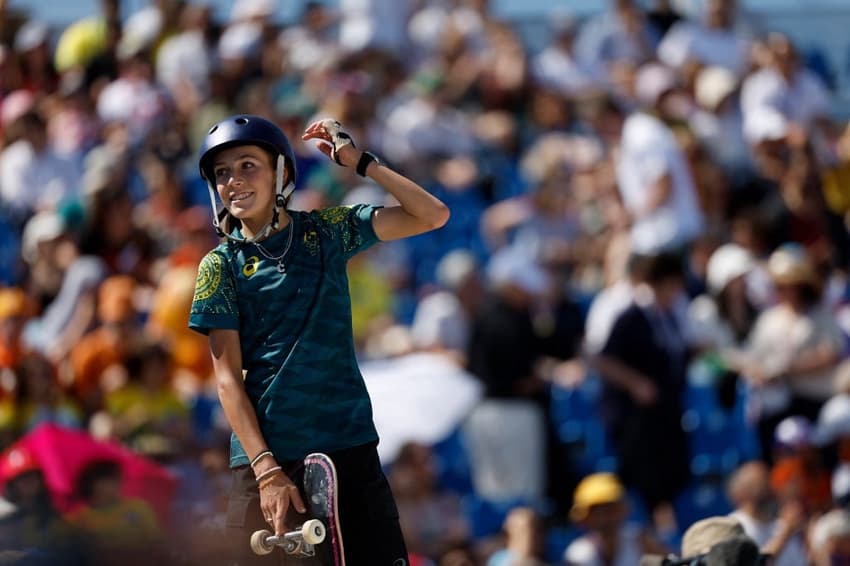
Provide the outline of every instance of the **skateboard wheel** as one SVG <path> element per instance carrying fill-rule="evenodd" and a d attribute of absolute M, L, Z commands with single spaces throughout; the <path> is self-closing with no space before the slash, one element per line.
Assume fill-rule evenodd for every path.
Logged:
<path fill-rule="evenodd" d="M 314 519 L 306 522 L 302 525 L 301 532 L 303 540 L 309 544 L 316 545 L 324 541 L 326 534 L 326 530 L 324 524 L 319 520 Z"/>
<path fill-rule="evenodd" d="M 265 555 L 269 554 L 273 551 L 274 546 L 267 543 L 267 538 L 273 535 L 269 530 L 258 530 L 253 533 L 250 540 L 250 547 L 253 552 L 258 555 Z"/>

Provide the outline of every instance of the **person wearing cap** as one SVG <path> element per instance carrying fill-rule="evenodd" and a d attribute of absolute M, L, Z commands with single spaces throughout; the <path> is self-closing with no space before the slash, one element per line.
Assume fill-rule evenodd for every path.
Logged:
<path fill-rule="evenodd" d="M 615 445 L 620 466 L 618 472 L 624 483 L 638 493 L 651 513 L 660 533 L 675 527 L 675 518 L 671 503 L 689 479 L 689 460 L 687 439 L 681 425 L 681 394 L 684 389 L 690 354 L 690 346 L 676 309 L 684 291 L 684 275 L 681 260 L 675 254 L 661 254 L 647 260 L 644 272 L 645 283 L 635 290 L 634 301 L 617 319 L 604 346 L 593 361 L 603 381 L 602 414 Z M 652 447 L 652 458 L 648 458 L 648 447 Z"/>
<path fill-rule="evenodd" d="M 626 523 L 628 515 L 628 507 L 625 489 L 614 473 L 595 473 L 584 478 L 577 486 L 573 498 L 573 506 L 570 512 L 571 521 L 586 532 L 568 546 L 564 555 L 564 562 L 570 566 L 599 566 L 603 564 L 614 566 L 628 566 L 637 564 L 643 554 L 667 554 L 667 549 L 642 529 Z"/>
<path fill-rule="evenodd" d="M 49 29 L 46 23 L 36 20 L 30 20 L 20 27 L 15 35 L 14 46 L 15 51 L 21 56 L 21 73 L 22 87 L 32 92 L 53 92 L 59 84 L 59 78 L 53 63 L 49 43 Z"/>
<path fill-rule="evenodd" d="M 767 268 L 776 292 L 777 303 L 760 314 L 751 333 L 748 345 L 735 368 L 749 382 L 751 402 L 757 413 L 760 440 L 764 457 L 769 459 L 773 441 L 774 429 L 781 420 L 790 415 L 804 416 L 810 421 L 816 420 L 821 407 L 833 394 L 835 372 L 841 359 L 844 343 L 842 334 L 833 316 L 821 302 L 822 282 L 805 250 L 800 246 L 787 243 L 772 253 L 767 262 Z"/>
<path fill-rule="evenodd" d="M 296 164 L 290 142 L 277 125 L 257 115 L 236 115 L 212 125 L 200 148 L 199 168 L 209 187 L 215 229 L 225 241 L 205 256 L 199 268 L 189 327 L 208 335 L 220 400 L 233 432 L 230 464 L 235 476 L 228 515 L 236 561 L 241 565 L 264 563 L 249 551 L 249 537 L 254 530 L 271 527 L 278 535 L 297 525 L 285 525 L 287 509 L 306 510 L 296 485 L 303 457 L 312 452 L 328 452 L 338 469 L 339 515 L 347 563 L 390 565 L 408 560 L 395 505 L 380 465 L 370 400 L 355 358 L 346 265 L 350 257 L 382 240 L 397 240 L 441 227 L 449 218 L 448 208 L 411 180 L 395 172 L 373 154 L 359 150 L 340 123 L 328 118 L 309 125 L 301 139 L 317 141 L 319 149 L 333 161 L 375 181 L 400 203 L 386 208 L 363 204 L 304 212 L 287 209 L 296 180 Z"/>
<path fill-rule="evenodd" d="M 743 347 L 758 315 L 758 310 L 748 295 L 747 276 L 756 267 L 755 259 L 748 250 L 734 243 L 722 245 L 712 253 L 707 264 L 706 273 L 706 282 L 708 293 L 695 298 L 689 306 L 689 327 L 692 334 L 702 347 L 715 351 L 720 351 Z"/>
<path fill-rule="evenodd" d="M 730 177 L 733 183 L 739 182 L 752 173 L 752 162 L 748 145 L 743 132 L 743 117 L 741 113 L 738 94 L 740 83 L 739 78 L 730 70 L 717 66 L 710 66 L 700 69 L 694 80 L 694 97 L 698 107 L 689 119 L 688 124 L 694 134 L 705 146 L 710 155 Z"/>
<path fill-rule="evenodd" d="M 748 537 L 739 521 L 733 517 L 725 516 L 714 516 L 697 521 L 686 530 L 682 538 L 681 555 L 685 560 L 700 557 L 706 557 L 705 563 L 709 566 L 756 566 L 763 564 L 758 548 L 753 540 Z"/>

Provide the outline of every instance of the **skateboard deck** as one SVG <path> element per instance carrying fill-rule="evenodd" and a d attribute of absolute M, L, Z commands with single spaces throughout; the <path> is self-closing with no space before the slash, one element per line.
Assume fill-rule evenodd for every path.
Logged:
<path fill-rule="evenodd" d="M 299 487 L 303 501 L 307 509 L 306 514 L 299 514 L 291 505 L 287 513 L 286 523 L 290 526 L 296 526 L 295 530 L 278 537 L 268 530 L 254 531 L 250 542 L 252 550 L 259 555 L 282 552 L 284 556 L 283 563 L 289 566 L 344 566 L 343 541 L 338 519 L 337 488 L 337 476 L 334 464 L 327 455 L 320 453 L 313 453 L 304 458 L 304 466 L 291 478 Z"/>

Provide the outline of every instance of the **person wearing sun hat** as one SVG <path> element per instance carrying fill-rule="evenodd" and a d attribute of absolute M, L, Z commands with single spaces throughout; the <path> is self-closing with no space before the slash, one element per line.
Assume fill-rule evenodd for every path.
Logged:
<path fill-rule="evenodd" d="M 615 474 L 602 472 L 589 475 L 582 480 L 575 489 L 570 517 L 573 523 L 587 532 L 571 543 L 565 551 L 564 558 L 565 563 L 575 566 L 592 566 L 603 563 L 618 566 L 638 564 L 641 556 L 645 554 L 666 555 L 669 551 L 656 541 L 640 528 L 626 523 L 628 508 L 625 488 Z"/>
<path fill-rule="evenodd" d="M 755 259 L 749 251 L 733 242 L 721 246 L 712 253 L 707 264 L 706 275 L 707 293 L 696 298 L 691 303 L 688 312 L 691 332 L 701 345 L 715 349 L 723 349 L 742 346 L 759 313 L 748 295 L 747 275 L 755 268 Z"/>

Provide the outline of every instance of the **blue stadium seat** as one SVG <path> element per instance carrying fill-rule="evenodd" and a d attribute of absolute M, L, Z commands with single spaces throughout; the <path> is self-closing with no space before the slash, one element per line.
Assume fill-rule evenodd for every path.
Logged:
<path fill-rule="evenodd" d="M 432 446 L 432 452 L 436 460 L 438 480 L 438 487 L 463 495 L 472 494 L 473 490 L 472 476 L 469 459 L 460 429 L 456 429 L 443 440 Z"/>

